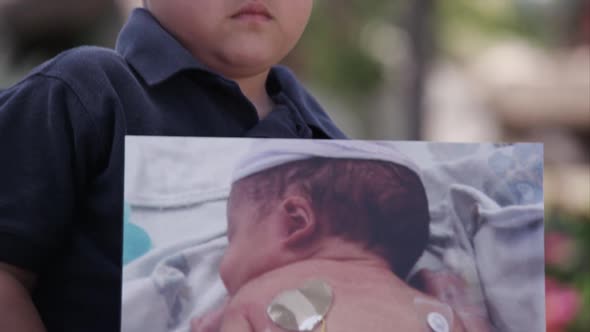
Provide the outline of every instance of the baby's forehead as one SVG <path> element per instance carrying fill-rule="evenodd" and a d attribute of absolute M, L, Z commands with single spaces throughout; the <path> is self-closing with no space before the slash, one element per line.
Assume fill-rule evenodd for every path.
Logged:
<path fill-rule="evenodd" d="M 227 213 L 229 217 L 238 217 L 242 214 L 246 213 L 249 211 L 256 211 L 261 209 L 264 204 L 263 200 L 256 199 L 251 193 L 249 189 L 247 184 L 233 184 L 228 197 L 227 204 Z"/>
<path fill-rule="evenodd" d="M 244 202 L 248 196 L 248 185 L 241 182 L 243 181 L 239 181 L 232 184 L 228 197 L 228 208 L 234 208 L 239 205 L 244 203 Z"/>

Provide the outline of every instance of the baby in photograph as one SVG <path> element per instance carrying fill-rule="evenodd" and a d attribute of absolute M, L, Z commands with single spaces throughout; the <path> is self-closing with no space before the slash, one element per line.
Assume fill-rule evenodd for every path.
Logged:
<path fill-rule="evenodd" d="M 263 143 L 238 166 L 228 202 L 228 245 L 220 266 L 220 275 L 229 293 L 229 299 L 224 307 L 192 322 L 192 332 L 281 331 L 335 331 L 340 332 L 379 331 L 463 331 L 461 324 L 448 306 L 406 284 L 404 280 L 425 249 L 429 236 L 429 217 L 427 197 L 416 167 L 402 154 L 391 148 L 369 143 L 351 145 L 343 142 L 284 142 L 280 143 Z"/>

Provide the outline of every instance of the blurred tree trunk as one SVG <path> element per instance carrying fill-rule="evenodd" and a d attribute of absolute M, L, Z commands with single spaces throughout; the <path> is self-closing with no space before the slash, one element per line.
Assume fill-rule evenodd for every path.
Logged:
<path fill-rule="evenodd" d="M 409 69 L 407 70 L 405 102 L 405 108 L 408 113 L 408 122 L 410 135 L 409 139 L 416 140 L 423 138 L 422 127 L 424 108 L 425 89 L 431 61 L 434 57 L 435 43 L 435 0 L 408 0 L 408 5 L 405 26 L 409 39 L 410 56 L 408 60 Z"/>

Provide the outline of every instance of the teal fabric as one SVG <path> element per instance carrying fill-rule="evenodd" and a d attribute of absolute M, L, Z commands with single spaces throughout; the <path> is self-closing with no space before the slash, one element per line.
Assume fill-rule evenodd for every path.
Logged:
<path fill-rule="evenodd" d="M 125 265 L 134 260 L 142 256 L 152 248 L 152 242 L 147 232 L 142 228 L 136 225 L 131 222 L 131 209 L 129 205 L 125 203 L 124 208 L 124 226 L 123 259 L 123 264 Z"/>

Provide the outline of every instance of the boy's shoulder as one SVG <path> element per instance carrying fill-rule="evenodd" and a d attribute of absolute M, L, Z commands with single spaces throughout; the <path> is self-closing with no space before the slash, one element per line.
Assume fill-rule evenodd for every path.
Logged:
<path fill-rule="evenodd" d="M 36 76 L 44 76 L 59 79 L 71 85 L 83 84 L 84 85 L 101 84 L 103 80 L 120 76 L 133 76 L 129 66 L 123 57 L 114 50 L 106 48 L 94 46 L 81 46 L 63 52 L 32 70 L 23 80 Z"/>
<path fill-rule="evenodd" d="M 58 104 L 73 102 L 80 103 L 88 110 L 94 109 L 101 111 L 102 107 L 115 100 L 139 98 L 142 94 L 144 88 L 125 58 L 114 50 L 93 46 L 82 46 L 65 51 L 33 69 L 17 83 L 4 90 L 0 91 L 0 108 L 4 107 L 3 102 L 17 95 L 36 100 L 30 102 L 46 103 L 50 100 Z M 50 95 L 54 95 L 57 97 L 48 99 Z"/>

